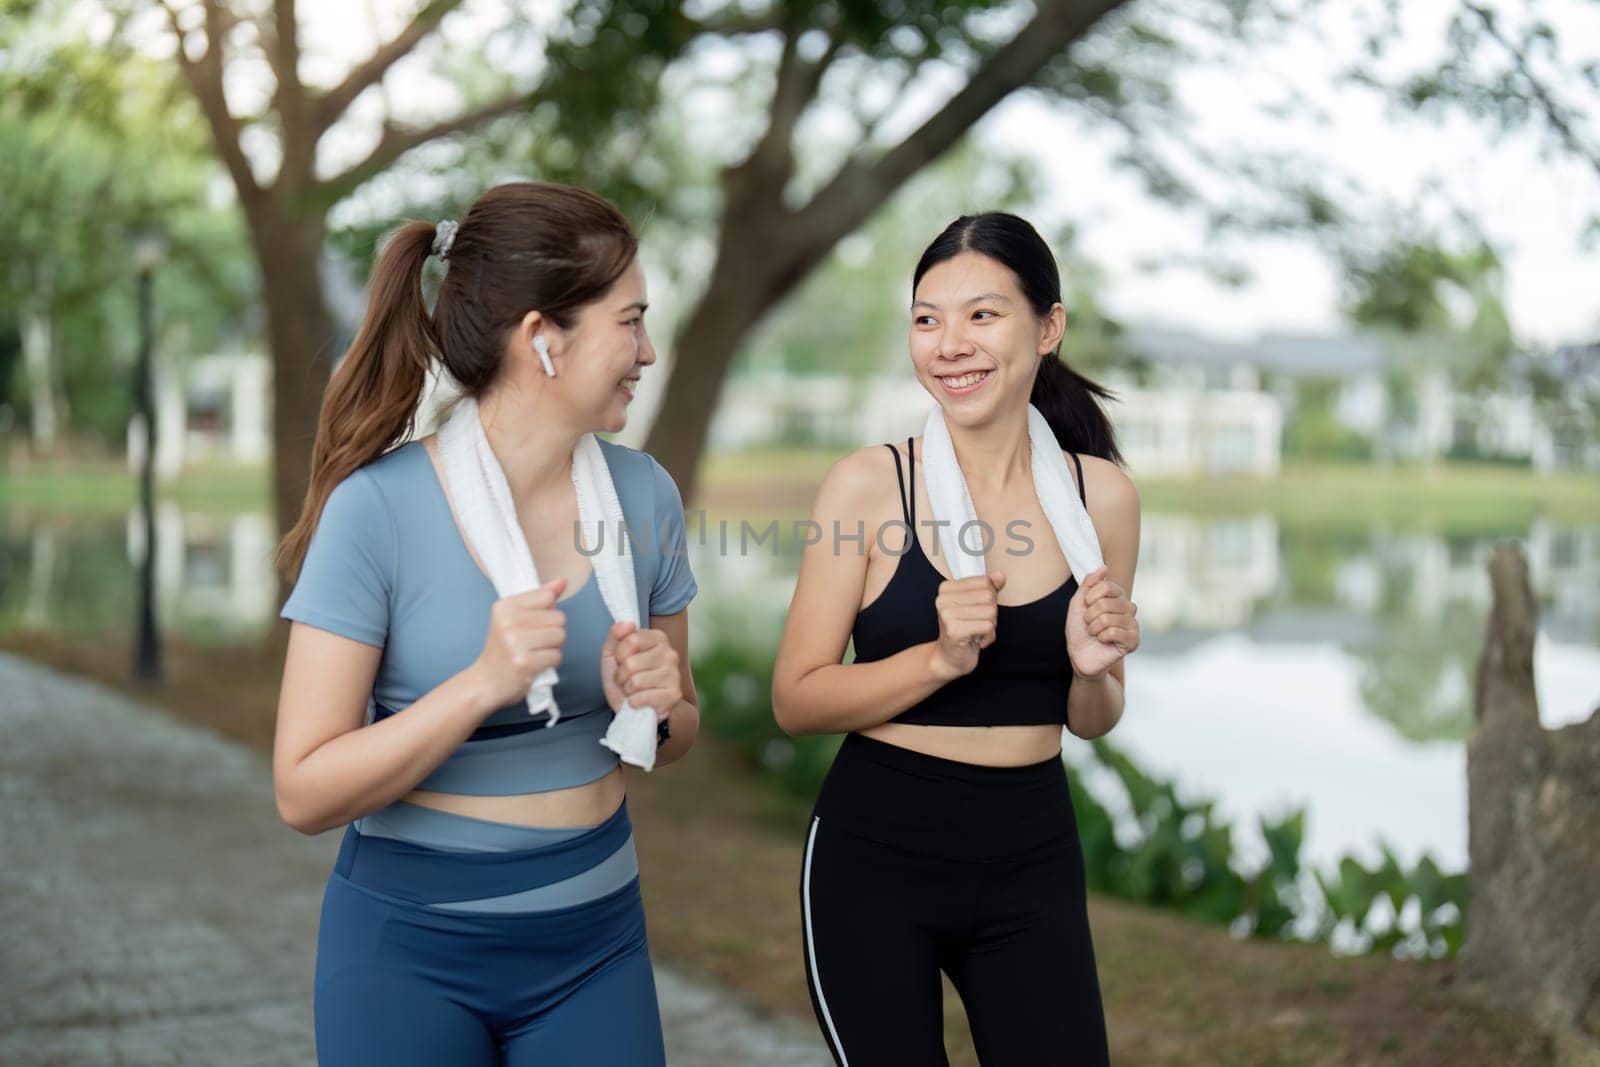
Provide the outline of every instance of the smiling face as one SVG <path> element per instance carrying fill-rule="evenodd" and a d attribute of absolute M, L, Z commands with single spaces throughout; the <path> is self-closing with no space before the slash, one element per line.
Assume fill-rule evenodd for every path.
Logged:
<path fill-rule="evenodd" d="M 636 257 L 603 295 L 575 312 L 571 328 L 562 331 L 547 319 L 538 330 L 548 341 L 557 376 L 545 383 L 574 415 L 578 424 L 593 431 L 614 432 L 622 429 L 643 368 L 655 362 L 656 353 L 643 321 L 648 302 L 643 271 Z M 540 380 L 546 376 L 535 356 L 532 371 Z"/>
<path fill-rule="evenodd" d="M 998 412 L 1024 408 L 1028 402 L 1041 356 L 1059 346 L 1064 327 L 1064 313 L 1057 303 L 1042 317 L 1036 314 L 1024 295 L 1015 274 L 997 260 L 975 251 L 964 251 L 926 270 L 913 295 L 910 353 L 920 382 L 944 409 L 946 417 L 968 427 L 989 421 Z"/>

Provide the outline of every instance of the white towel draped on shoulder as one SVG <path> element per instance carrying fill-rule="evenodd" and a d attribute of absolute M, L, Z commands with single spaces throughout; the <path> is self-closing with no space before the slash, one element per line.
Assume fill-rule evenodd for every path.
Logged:
<path fill-rule="evenodd" d="M 485 435 L 475 399 L 464 396 L 437 434 L 445 475 L 460 525 L 501 598 L 537 589 L 541 582 L 517 515 L 505 475 Z M 577 496 L 580 526 L 583 531 L 620 530 L 624 516 L 610 471 L 595 435 L 586 433 L 576 444 L 572 459 L 572 477 Z M 602 599 L 614 621 L 641 624 L 629 539 L 621 535 L 590 558 Z M 648 770 L 653 769 L 657 746 L 657 711 L 624 704 L 600 743 L 618 753 L 620 759 Z M 535 678 L 526 698 L 529 714 L 548 713 L 551 727 L 561 718 L 553 693 L 559 674 L 549 667 Z"/>
<path fill-rule="evenodd" d="M 978 521 L 965 477 L 957 459 L 941 407 L 936 402 L 925 421 L 923 441 L 923 465 L 930 504 L 936 519 L 941 548 L 956 580 L 986 573 L 982 537 L 976 526 L 962 536 L 965 527 Z M 1034 486 L 1040 505 L 1074 576 L 1081 580 L 1103 565 L 1099 540 L 1091 519 L 1075 488 L 1067 461 L 1045 417 L 1032 404 L 1027 406 Z"/>

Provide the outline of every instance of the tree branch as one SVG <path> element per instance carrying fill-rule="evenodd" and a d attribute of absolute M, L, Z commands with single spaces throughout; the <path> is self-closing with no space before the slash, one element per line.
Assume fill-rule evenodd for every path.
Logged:
<path fill-rule="evenodd" d="M 281 112 L 286 103 L 303 97 L 303 86 L 299 79 L 299 54 L 296 0 L 274 0 L 273 41 L 268 55 L 277 83 L 275 95 Z"/>
<path fill-rule="evenodd" d="M 299 50 L 296 0 L 274 0 L 273 39 L 268 55 L 276 81 L 273 103 L 281 121 L 282 157 L 278 181 L 290 187 L 286 191 L 291 194 L 311 176 L 316 138 L 307 106 L 307 96 L 299 75 Z"/>
<path fill-rule="evenodd" d="M 852 116 L 863 131 L 860 143 L 864 146 L 873 144 L 883 124 L 894 111 L 896 105 L 903 97 L 906 90 L 915 79 L 928 57 L 924 56 L 918 59 L 906 59 L 907 71 L 903 78 L 898 79 L 898 86 L 885 103 L 877 109 L 877 114 L 869 114 L 866 108 L 858 105 L 851 108 Z"/>
<path fill-rule="evenodd" d="M 549 98 L 541 90 L 510 96 L 469 110 L 448 120 L 421 127 L 386 126 L 378 143 L 366 158 L 336 176 L 314 183 L 311 192 L 327 202 L 336 201 L 391 165 L 402 155 L 426 143 L 466 131 L 497 118 L 530 109 Z"/>
<path fill-rule="evenodd" d="M 807 102 L 816 97 L 823 77 L 846 43 L 842 36 L 831 36 L 824 53 L 814 62 L 809 65 L 805 90 Z"/>
<path fill-rule="evenodd" d="M 191 59 L 186 48 L 187 35 L 177 12 L 167 0 L 159 0 L 175 36 L 178 62 L 205 116 L 219 155 L 228 171 L 242 200 L 248 202 L 259 198 L 261 190 L 241 146 L 239 121 L 228 109 L 223 83 L 222 41 L 234 22 L 217 0 L 204 0 L 206 48 L 199 59 Z"/>
<path fill-rule="evenodd" d="M 769 124 L 761 139 L 738 170 L 750 181 L 757 182 L 778 196 L 792 175 L 794 161 L 793 144 L 794 132 L 801 116 L 816 96 L 823 76 L 845 42 L 839 37 L 831 37 L 825 51 L 816 61 L 808 62 L 799 55 L 799 38 L 806 30 L 790 25 L 786 30 L 769 111 Z"/>
<path fill-rule="evenodd" d="M 1570 123 L 1570 112 L 1559 103 L 1533 72 L 1525 53 L 1501 32 L 1494 13 L 1472 2 L 1464 2 L 1463 6 L 1481 22 L 1486 32 L 1507 52 L 1520 76 L 1526 82 L 1533 97 L 1547 121 L 1570 152 L 1585 162 L 1600 176 L 1600 152 L 1583 142 Z"/>
<path fill-rule="evenodd" d="M 730 37 L 756 34 L 785 29 L 785 23 L 782 5 L 776 5 L 767 13 L 758 15 L 739 12 L 731 14 L 719 14 L 705 19 L 689 20 L 696 33 Z"/>
<path fill-rule="evenodd" d="M 753 172 L 759 172 L 770 178 L 786 174 L 792 161 L 792 137 L 794 128 L 807 102 L 804 95 L 805 67 L 799 56 L 797 30 L 790 26 L 786 31 L 774 83 L 773 95 L 769 107 L 769 125 L 745 165 Z"/>
<path fill-rule="evenodd" d="M 800 213 L 820 221 L 827 219 L 826 230 L 848 233 L 868 217 L 885 198 L 922 167 L 948 150 L 975 122 L 1009 94 L 1029 84 L 1049 62 L 1086 33 L 1106 14 L 1125 4 L 1128 0 L 1078 0 L 1043 4 L 1032 20 L 985 61 L 962 89 L 906 139 L 873 161 L 860 154 L 851 159 Z"/>
<path fill-rule="evenodd" d="M 423 39 L 435 30 L 445 16 L 461 5 L 462 0 L 430 0 L 413 17 L 409 24 L 391 40 L 381 46 L 367 59 L 352 69 L 340 83 L 324 94 L 316 101 L 313 124 L 313 140 L 318 138 L 337 121 L 364 90 L 377 83 L 394 64 L 412 52 Z"/>

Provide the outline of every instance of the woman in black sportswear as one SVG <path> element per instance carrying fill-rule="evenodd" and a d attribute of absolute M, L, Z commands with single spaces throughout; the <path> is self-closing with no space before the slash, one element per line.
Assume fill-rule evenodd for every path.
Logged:
<path fill-rule="evenodd" d="M 847 734 L 817 801 L 804 853 L 801 899 L 807 974 L 818 1022 L 838 1063 L 851 1067 L 945 1064 L 940 971 L 947 973 L 964 1001 L 979 1058 L 985 1066 L 1106 1063 L 1106 1032 L 1086 909 L 1083 863 L 1061 751 L 1063 725 L 1083 739 L 1108 733 L 1123 713 L 1124 658 L 1140 641 L 1131 591 L 1138 543 L 1139 501 L 1098 401 L 1106 392 L 1062 364 L 1057 351 L 1066 327 L 1056 263 L 1033 227 L 1013 215 L 993 213 L 956 219 L 926 250 L 914 274 L 910 351 L 919 381 L 940 404 L 979 519 L 990 532 L 986 575 L 950 581 L 922 479 L 920 439 L 861 449 L 833 465 L 819 490 L 813 516 L 824 537 L 806 549 L 774 672 L 773 701 L 778 722 L 789 734 Z M 1073 466 L 1078 489 L 1098 533 L 1106 566 L 1088 575 L 1072 575 L 1037 498 L 1031 473 L 1028 403 L 1042 411 Z M 856 659 L 842 663 L 850 639 Z"/>

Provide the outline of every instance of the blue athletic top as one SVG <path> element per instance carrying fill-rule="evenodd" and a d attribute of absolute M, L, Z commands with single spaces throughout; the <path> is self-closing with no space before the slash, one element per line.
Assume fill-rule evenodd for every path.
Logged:
<path fill-rule="evenodd" d="M 280 615 L 384 649 L 374 684 L 369 721 L 399 712 L 476 660 L 485 643 L 496 590 L 468 553 L 427 450 L 414 440 L 356 470 L 332 491 L 310 543 L 296 584 Z M 598 656 L 612 621 L 592 573 L 586 582 L 557 602 L 566 615 L 567 635 L 554 693 L 561 715 L 555 726 L 545 726 L 548 716 L 531 717 L 523 700 L 495 711 L 463 745 L 419 784 L 418 789 L 470 795 L 509 795 L 565 789 L 602 778 L 618 764 L 617 756 L 599 743 L 614 716 L 603 695 Z M 683 611 L 698 590 L 686 554 L 683 507 L 677 487 L 664 468 L 644 452 L 600 441 L 628 526 L 641 619 Z M 606 531 L 603 551 L 615 551 L 615 530 Z"/>

